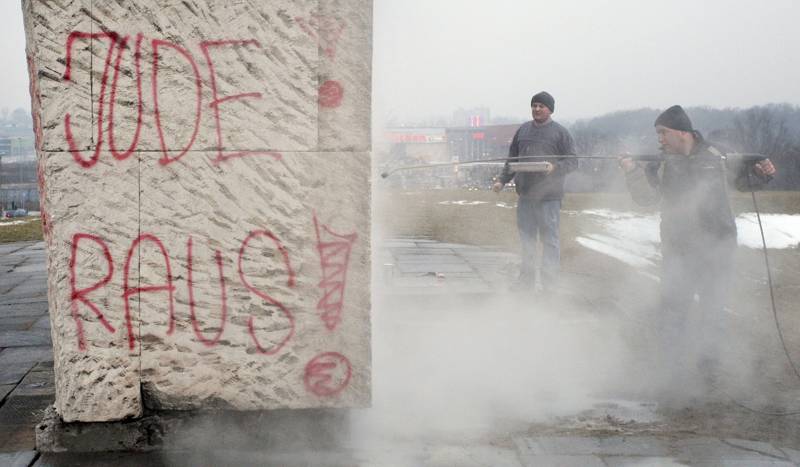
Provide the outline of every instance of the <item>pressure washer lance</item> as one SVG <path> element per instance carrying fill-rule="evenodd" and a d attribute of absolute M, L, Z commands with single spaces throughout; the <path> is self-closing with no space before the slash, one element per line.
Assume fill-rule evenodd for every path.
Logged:
<path fill-rule="evenodd" d="M 400 171 L 429 169 L 442 167 L 475 166 L 500 167 L 509 162 L 511 170 L 515 172 L 547 172 L 547 166 L 545 162 L 562 159 L 620 160 L 627 158 L 635 161 L 652 162 L 662 161 L 670 157 L 684 157 L 661 154 L 629 155 L 621 154 L 619 155 L 568 155 L 562 156 L 556 155 L 524 156 L 509 158 L 500 158 L 458 162 L 423 164 L 398 167 L 381 173 L 381 177 L 385 179 L 395 173 Z M 720 156 L 710 155 L 699 155 L 693 157 L 711 158 L 715 159 L 719 158 L 723 160 L 732 159 L 741 160 L 745 162 L 756 162 L 766 159 L 766 155 L 754 153 L 727 153 Z"/>

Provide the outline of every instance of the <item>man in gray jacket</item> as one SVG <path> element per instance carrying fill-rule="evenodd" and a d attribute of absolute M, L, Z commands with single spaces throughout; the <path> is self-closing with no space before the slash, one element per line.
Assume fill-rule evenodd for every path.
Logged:
<path fill-rule="evenodd" d="M 625 172 L 627 184 L 635 202 L 642 205 L 660 204 L 661 217 L 660 230 L 662 259 L 661 272 L 661 304 L 659 329 L 662 351 L 666 354 L 670 349 L 686 353 L 695 360 L 698 356 L 707 361 L 717 361 L 721 341 L 731 338 L 724 308 L 728 297 L 734 264 L 734 255 L 737 244 L 737 228 L 726 190 L 729 184 L 741 190 L 757 189 L 767 183 L 777 170 L 769 160 L 733 165 L 736 160 L 726 161 L 723 153 L 694 129 L 688 115 L 676 104 L 659 115 L 654 124 L 664 156 L 663 161 L 638 164 L 630 159 L 622 159 L 620 164 Z M 686 334 L 693 328 L 697 338 L 689 338 Z"/>
<path fill-rule="evenodd" d="M 514 179 L 518 196 L 517 220 L 522 252 L 522 261 L 519 279 L 514 285 L 515 290 L 534 290 L 536 275 L 536 247 L 537 237 L 541 240 L 543 247 L 541 266 L 541 282 L 544 290 L 550 290 L 557 279 L 560 266 L 559 226 L 561 201 L 563 197 L 565 175 L 577 167 L 577 160 L 569 157 L 556 157 L 575 155 L 573 138 L 566 128 L 551 119 L 551 115 L 554 111 L 554 99 L 548 92 L 540 92 L 531 98 L 531 109 L 533 120 L 525 123 L 517 131 L 510 146 L 508 159 L 498 180 L 492 188 L 497 192 L 501 191 L 504 185 Z M 511 162 L 525 161 L 527 156 L 555 156 L 550 158 L 531 158 L 526 160 L 544 162 L 544 170 L 540 172 L 513 172 L 510 166 Z"/>

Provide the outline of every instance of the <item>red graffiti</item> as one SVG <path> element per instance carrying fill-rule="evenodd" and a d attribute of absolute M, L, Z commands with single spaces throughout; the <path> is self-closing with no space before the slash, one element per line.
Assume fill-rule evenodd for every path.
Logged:
<path fill-rule="evenodd" d="M 199 129 L 201 113 L 202 95 L 202 83 L 199 71 L 193 57 L 187 50 L 180 46 L 171 42 L 162 40 L 152 39 L 153 58 L 152 81 L 152 90 L 153 96 L 155 121 L 163 154 L 159 160 L 159 164 L 166 165 L 178 160 L 187 153 L 194 143 Z M 175 157 L 169 157 L 167 146 L 165 142 L 158 102 L 158 79 L 159 59 L 158 48 L 162 46 L 172 48 L 185 58 L 192 68 L 194 74 L 196 91 L 196 102 L 194 124 L 194 129 L 189 141 L 182 151 Z"/>
<path fill-rule="evenodd" d="M 279 251 L 282 255 L 288 275 L 287 286 L 291 288 L 295 286 L 295 275 L 290 263 L 288 253 L 280 241 L 269 230 L 257 230 L 250 233 L 243 242 L 239 251 L 238 266 L 238 270 L 240 278 L 245 287 L 259 297 L 277 307 L 289 322 L 290 327 L 288 332 L 281 341 L 270 347 L 265 349 L 260 343 L 255 334 L 255 328 L 254 323 L 255 317 L 251 315 L 248 322 L 248 329 L 251 337 L 259 352 L 266 355 L 271 355 L 280 351 L 292 337 L 295 331 L 295 321 L 291 312 L 279 301 L 267 294 L 255 288 L 247 279 L 243 270 L 243 262 L 246 249 L 250 241 L 260 236 L 267 237 L 271 239 Z"/>
<path fill-rule="evenodd" d="M 335 57 L 337 45 L 345 26 L 342 20 L 332 16 L 320 15 L 315 13 L 311 13 L 308 18 L 299 17 L 295 17 L 295 19 L 302 30 L 317 42 L 318 46 L 329 59 L 333 59 Z"/>
<path fill-rule="evenodd" d="M 227 310 L 227 300 L 224 274 L 221 253 L 219 250 L 215 250 L 215 258 L 218 268 L 221 293 L 221 315 L 219 328 L 215 336 L 211 339 L 206 338 L 201 330 L 196 316 L 193 286 L 193 260 L 192 249 L 193 241 L 190 236 L 187 242 L 187 283 L 189 295 L 189 303 L 191 323 L 196 336 L 207 347 L 214 347 L 220 339 L 224 331 L 226 322 Z"/>
<path fill-rule="evenodd" d="M 44 238 L 50 243 L 52 236 L 52 225 L 51 220 L 45 208 L 45 198 L 47 195 L 45 188 L 45 181 L 42 157 L 37 157 L 37 182 L 39 193 L 40 215 Z"/>
<path fill-rule="evenodd" d="M 224 154 L 223 151 L 224 146 L 220 113 L 220 105 L 232 101 L 243 99 L 262 99 L 262 94 L 258 92 L 243 93 L 219 98 L 218 91 L 215 68 L 210 53 L 211 48 L 225 47 L 252 46 L 261 48 L 260 42 L 253 40 L 226 40 L 224 41 L 204 41 L 200 43 L 201 50 L 206 60 L 210 76 L 210 82 L 212 93 L 212 100 L 208 107 L 212 107 L 217 139 L 217 149 L 218 153 L 217 158 L 213 161 L 215 165 L 227 160 L 240 157 L 258 155 L 265 155 L 278 159 L 282 158 L 280 154 L 272 151 L 242 151 Z"/>
<path fill-rule="evenodd" d="M 153 57 L 152 70 L 150 79 L 153 103 L 153 116 L 162 155 L 159 160 L 160 165 L 167 165 L 179 160 L 191 150 L 197 139 L 203 114 L 202 95 L 203 83 L 197 62 L 190 51 L 178 44 L 163 39 L 152 39 L 150 43 Z M 127 150 L 118 150 L 115 132 L 115 108 L 118 98 L 120 71 L 124 53 L 129 47 L 130 36 L 121 37 L 115 32 L 94 33 L 74 31 L 67 37 L 64 81 L 73 81 L 72 65 L 74 44 L 76 40 L 108 40 L 109 44 L 99 90 L 96 124 L 97 134 L 93 153 L 89 156 L 82 153 L 82 149 L 91 145 L 77 143 L 73 130 L 71 113 L 66 113 L 64 119 L 65 137 L 74 160 L 82 167 L 89 169 L 98 162 L 104 142 L 104 135 L 107 130 L 110 151 L 116 160 L 125 160 L 138 148 L 144 117 L 143 71 L 141 66 L 143 34 L 137 33 L 134 58 L 137 105 L 136 128 Z M 172 151 L 166 141 L 162 111 L 159 104 L 159 74 L 164 56 L 168 48 L 184 59 L 192 70 L 190 74 L 195 86 L 195 105 L 190 119 L 193 123 L 192 134 L 181 149 Z M 205 58 L 209 73 L 209 84 L 213 98 L 209 105 L 215 125 L 217 155 L 213 162 L 217 165 L 228 160 L 249 156 L 267 156 L 277 160 L 281 159 L 281 154 L 274 151 L 239 151 L 224 153 L 224 140 L 220 107 L 238 100 L 263 98 L 260 92 L 249 92 L 226 96 L 219 96 L 216 72 L 210 50 L 221 47 L 262 47 L 257 40 L 216 40 L 200 42 L 200 48 Z M 191 106 L 184 110 L 191 112 Z"/>
<path fill-rule="evenodd" d="M 169 322 L 167 335 L 172 335 L 175 330 L 174 290 L 172 269 L 168 252 L 159 238 L 154 235 L 144 233 L 135 238 L 127 252 L 122 281 L 124 312 L 130 351 L 135 349 L 136 336 L 133 329 L 130 302 L 131 297 L 143 293 L 168 292 L 169 310 Z M 72 314 L 78 330 L 78 344 L 82 351 L 86 349 L 83 327 L 78 311 L 78 302 L 82 303 L 89 307 L 110 332 L 115 332 L 98 307 L 89 300 L 88 294 L 106 286 L 112 278 L 114 267 L 112 258 L 105 241 L 100 237 L 86 233 L 77 233 L 73 238 L 70 266 L 70 280 L 72 303 Z M 287 287 L 295 287 L 295 274 L 290 262 L 288 252 L 279 239 L 267 230 L 257 230 L 250 233 L 243 241 L 239 250 L 238 265 L 239 276 L 244 287 L 260 298 L 277 307 L 289 323 L 288 332 L 278 343 L 265 348 L 255 336 L 255 317 L 251 316 L 248 323 L 248 332 L 256 346 L 256 351 L 265 355 L 277 354 L 295 334 L 295 320 L 292 314 L 282 303 L 265 292 L 256 288 L 245 275 L 243 265 L 250 242 L 260 237 L 270 238 L 281 255 L 288 275 Z M 205 336 L 200 328 L 195 309 L 193 272 L 194 268 L 193 241 L 190 236 L 187 241 L 187 283 L 189 294 L 189 313 L 195 335 L 205 346 L 210 347 L 217 345 L 225 331 L 228 310 L 227 301 L 227 287 L 223 264 L 222 253 L 216 249 L 214 256 L 218 271 L 221 294 L 221 324 L 216 334 L 210 338 Z M 108 264 L 108 272 L 106 277 L 89 287 L 77 290 L 76 283 L 78 275 L 76 264 L 78 244 L 81 240 L 92 240 L 100 246 Z M 150 242 L 157 248 L 164 262 L 166 278 L 164 284 L 136 286 L 131 285 L 131 272 L 134 254 L 139 251 L 142 242 Z"/>
<path fill-rule="evenodd" d="M 338 81 L 328 80 L 322 84 L 319 90 L 319 105 L 325 108 L 335 108 L 341 105 L 343 97 L 343 87 Z"/>
<path fill-rule="evenodd" d="M 73 32 L 67 37 L 65 73 L 62 78 L 66 81 L 71 81 L 72 48 L 74 41 L 78 39 L 110 39 L 110 45 L 106 58 L 101 81 L 97 122 L 98 133 L 94 153 L 88 160 L 84 158 L 73 136 L 71 124 L 71 114 L 66 112 L 64 121 L 65 135 L 71 153 L 75 161 L 81 166 L 85 168 L 91 167 L 97 163 L 102 145 L 104 100 L 108 78 L 108 73 L 115 47 L 119 40 L 118 34 L 111 32 L 95 33 Z"/>
<path fill-rule="evenodd" d="M 322 397 L 327 397 L 334 396 L 342 392 L 348 385 L 352 375 L 352 368 L 348 359 L 340 353 L 332 352 L 326 352 L 315 357 L 305 366 L 304 383 L 307 390 L 316 395 Z"/>
<path fill-rule="evenodd" d="M 101 323 L 109 332 L 114 333 L 115 329 L 106 319 L 103 313 L 99 310 L 97 306 L 89 300 L 88 294 L 108 284 L 113 275 L 113 263 L 109 249 L 105 242 L 99 237 L 89 234 L 79 233 L 72 236 L 71 254 L 69 263 L 70 275 L 69 279 L 70 283 L 71 311 L 76 324 L 78 335 L 78 346 L 81 351 L 86 350 L 86 344 L 82 321 L 79 315 L 78 301 L 89 307 L 98 318 Z M 83 239 L 92 241 L 100 245 L 104 257 L 108 265 L 108 271 L 105 277 L 91 286 L 77 290 L 76 284 L 77 276 L 76 269 L 78 245 Z"/>
<path fill-rule="evenodd" d="M 351 249 L 357 238 L 357 233 L 345 234 L 334 233 L 327 225 L 322 225 L 322 230 L 333 240 L 323 241 L 316 213 L 314 213 L 313 218 L 317 241 L 317 250 L 319 254 L 323 277 L 318 286 L 323 290 L 323 297 L 318 301 L 317 310 L 321 312 L 321 318 L 328 330 L 334 330 L 340 322 L 344 303 L 344 294 L 347 272 L 349 265 Z"/>
<path fill-rule="evenodd" d="M 26 56 L 29 75 L 29 92 L 31 96 L 31 109 L 36 152 L 41 153 L 43 145 L 43 130 L 41 120 L 41 97 L 38 86 L 38 73 L 32 57 L 29 55 Z M 43 164 L 43 157 L 37 157 L 37 182 L 39 194 L 40 215 L 43 234 L 45 240 L 50 243 L 52 239 L 52 228 L 49 216 L 45 208 L 46 189 Z"/>
<path fill-rule="evenodd" d="M 31 103 L 32 119 L 35 141 L 35 147 L 37 151 L 42 149 L 43 141 L 43 132 L 40 115 L 41 109 L 41 97 L 38 86 L 38 72 L 32 57 L 29 55 L 26 56 L 29 76 L 29 91 L 31 98 Z"/>
<path fill-rule="evenodd" d="M 114 66 L 114 74 L 112 82 L 108 114 L 109 122 L 108 126 L 110 151 L 115 159 L 119 160 L 123 160 L 130 156 L 138 144 L 142 123 L 143 100 L 142 95 L 141 47 L 143 36 L 140 32 L 136 37 L 136 42 L 134 56 L 136 75 L 137 101 L 137 113 L 136 128 L 131 143 L 126 151 L 121 153 L 117 150 L 114 133 L 114 108 L 116 101 L 116 97 L 121 60 L 124 52 L 127 48 L 127 43 L 130 36 L 125 36 L 121 41 Z"/>
<path fill-rule="evenodd" d="M 169 327 L 167 333 L 169 335 L 173 333 L 175 326 L 174 303 L 174 289 L 171 268 L 168 254 L 162 242 L 154 235 L 145 233 L 138 236 L 133 242 L 127 254 L 124 270 L 123 287 L 123 294 L 125 313 L 125 317 L 128 333 L 129 349 L 134 351 L 135 345 L 135 337 L 133 331 L 130 313 L 130 298 L 133 294 L 139 296 L 142 292 L 151 293 L 165 291 L 169 292 Z M 164 260 L 166 268 L 166 284 L 153 286 L 148 286 L 130 287 L 129 280 L 131 261 L 134 253 L 137 249 L 139 245 L 142 241 L 149 241 L 155 244 L 158 248 Z"/>

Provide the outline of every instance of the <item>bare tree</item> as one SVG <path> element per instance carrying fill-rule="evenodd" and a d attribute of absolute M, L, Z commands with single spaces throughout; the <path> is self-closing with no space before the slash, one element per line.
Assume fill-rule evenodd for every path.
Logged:
<path fill-rule="evenodd" d="M 785 121 L 772 107 L 755 107 L 745 111 L 734 119 L 734 142 L 745 151 L 761 153 L 772 157 L 790 153 L 796 144 L 796 140 L 790 133 Z"/>
<path fill-rule="evenodd" d="M 800 139 L 788 129 L 784 113 L 780 107 L 768 106 L 748 109 L 734 119 L 734 129 L 729 134 L 734 145 L 745 152 L 753 152 L 763 154 L 770 157 L 778 170 L 776 180 L 771 184 L 771 188 L 777 189 L 796 188 L 800 180 Z"/>

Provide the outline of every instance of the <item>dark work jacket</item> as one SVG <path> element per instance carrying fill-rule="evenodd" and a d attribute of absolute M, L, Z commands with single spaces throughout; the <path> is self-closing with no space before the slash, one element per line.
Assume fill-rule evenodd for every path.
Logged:
<path fill-rule="evenodd" d="M 661 242 L 675 251 L 693 252 L 703 250 L 722 243 L 736 243 L 737 229 L 727 193 L 728 185 L 732 184 L 741 190 L 756 188 L 765 182 L 754 174 L 752 163 L 733 167 L 736 161 L 725 162 L 721 156 L 722 152 L 703 139 L 699 132 L 695 132 L 696 143 L 690 156 L 676 155 L 665 155 L 664 161 L 651 162 L 627 174 L 626 181 L 635 202 L 642 205 L 651 205 L 661 201 Z"/>
<path fill-rule="evenodd" d="M 540 126 L 535 125 L 533 121 L 526 122 L 518 129 L 513 138 L 509 151 L 509 155 L 500 178 L 500 182 L 505 184 L 514 179 L 518 196 L 539 200 L 558 200 L 563 198 L 565 175 L 577 167 L 577 161 L 573 158 L 561 158 L 535 159 L 530 161 L 547 161 L 554 164 L 554 171 L 550 174 L 531 172 L 522 172 L 516 173 L 511 170 L 508 162 L 525 161 L 524 156 L 534 156 L 557 155 L 562 156 L 575 155 L 573 139 L 567 129 L 553 120 Z"/>

